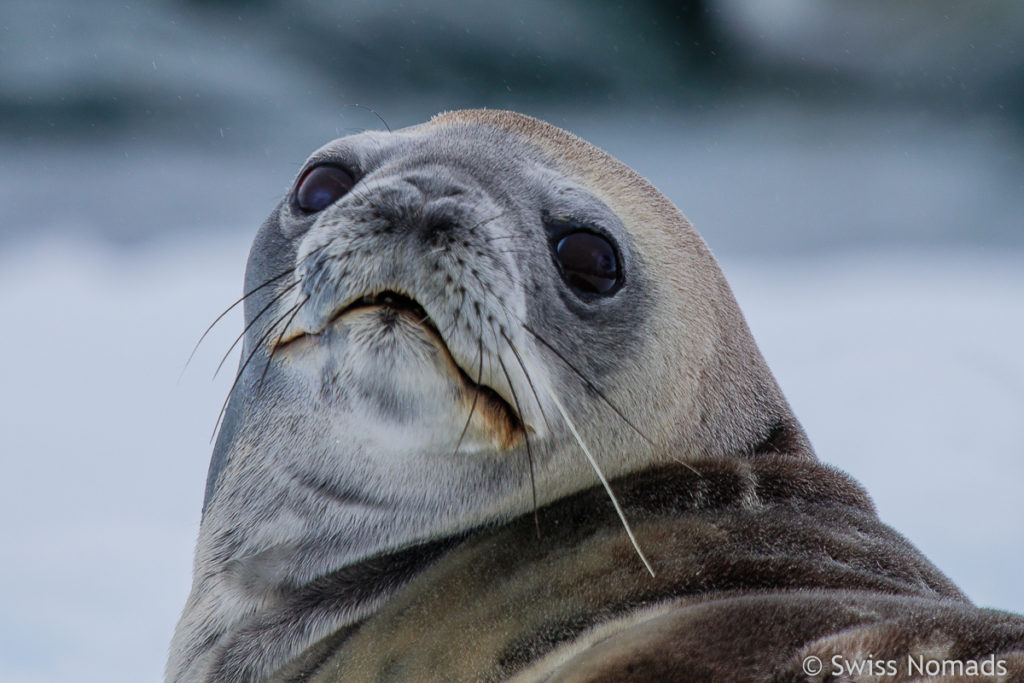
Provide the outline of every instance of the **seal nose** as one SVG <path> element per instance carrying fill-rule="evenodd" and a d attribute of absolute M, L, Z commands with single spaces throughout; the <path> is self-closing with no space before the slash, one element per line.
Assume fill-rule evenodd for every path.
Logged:
<path fill-rule="evenodd" d="M 477 194 L 470 182 L 456 177 L 446 168 L 432 168 L 421 171 L 403 173 L 399 177 L 399 181 L 376 196 L 378 213 L 392 231 L 414 236 L 432 247 L 441 235 L 451 233 L 461 225 L 470 225 L 474 219 L 472 197 Z"/>

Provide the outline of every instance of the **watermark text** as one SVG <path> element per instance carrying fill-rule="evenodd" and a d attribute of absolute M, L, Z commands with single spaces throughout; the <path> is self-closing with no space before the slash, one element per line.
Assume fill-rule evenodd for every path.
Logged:
<path fill-rule="evenodd" d="M 1005 660 L 997 659 L 992 654 L 988 658 L 965 660 L 929 658 L 923 655 L 908 655 L 904 658 L 890 659 L 877 658 L 870 655 L 862 658 L 848 658 L 840 653 L 827 659 L 812 655 L 805 657 L 802 661 L 802 669 L 806 675 L 814 677 L 823 674 L 834 677 L 849 676 L 866 676 L 881 678 L 903 674 L 933 676 L 983 677 L 1004 676 L 1008 674 Z"/>

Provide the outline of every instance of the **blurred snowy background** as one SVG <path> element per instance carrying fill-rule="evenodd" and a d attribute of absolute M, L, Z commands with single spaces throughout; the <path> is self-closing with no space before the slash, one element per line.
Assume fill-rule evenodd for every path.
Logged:
<path fill-rule="evenodd" d="M 578 133 L 646 175 L 689 216 L 718 255 L 767 358 L 823 459 L 851 473 L 870 490 L 884 520 L 909 537 L 979 604 L 1024 612 L 1024 513 L 1024 8 L 1018 1 L 815 0 L 555 1 L 402 3 L 396 0 L 329 2 L 160 0 L 149 3 L 6 0 L 0 6 L 0 394 L 0 586 L 0 681 L 155 681 L 161 678 L 167 644 L 186 595 L 214 422 L 232 373 L 208 379 L 241 326 L 238 315 L 220 323 L 179 382 L 178 375 L 201 330 L 239 295 L 248 243 L 309 152 L 338 135 L 381 126 L 370 106 L 394 128 L 419 122 L 440 110 L 480 106 L 518 109 Z"/>

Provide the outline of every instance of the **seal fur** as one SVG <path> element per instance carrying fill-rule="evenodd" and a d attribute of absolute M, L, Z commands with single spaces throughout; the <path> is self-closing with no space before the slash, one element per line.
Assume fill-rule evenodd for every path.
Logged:
<path fill-rule="evenodd" d="M 907 542 L 879 522 L 865 494 L 850 480 L 820 464 L 758 351 L 724 278 L 705 244 L 675 207 L 635 172 L 577 137 L 531 118 L 507 112 L 452 112 L 394 134 L 368 133 L 336 141 L 314 154 L 307 166 L 339 163 L 358 177 L 352 191 L 313 217 L 301 214 L 289 194 L 258 233 L 248 264 L 244 357 L 213 456 L 196 557 L 194 585 L 172 645 L 168 681 L 338 680 L 420 678 L 618 680 L 629 670 L 655 681 L 670 673 L 712 671 L 718 681 L 789 671 L 799 652 L 852 647 L 863 637 L 895 650 L 941 645 L 948 654 L 1019 656 L 1024 628 L 1020 618 L 976 609 Z M 552 217 L 607 236 L 620 251 L 624 281 L 613 297 L 586 300 L 570 292 L 551 259 L 546 219 Z M 658 576 L 644 574 L 573 434 L 591 444 Z M 349 310 L 353 302 L 384 291 L 414 300 L 426 315 L 421 320 L 387 307 Z M 1001 637 L 966 646 L 963 634 L 975 629 Z M 938 626 L 918 635 L 904 611 Z M 725 656 L 746 647 L 745 670 Z"/>

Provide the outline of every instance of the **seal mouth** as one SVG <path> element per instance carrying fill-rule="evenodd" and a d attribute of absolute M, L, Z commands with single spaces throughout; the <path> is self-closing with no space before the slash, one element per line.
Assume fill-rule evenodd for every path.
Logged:
<path fill-rule="evenodd" d="M 427 327 L 436 333 L 438 329 L 421 305 L 410 297 L 391 290 L 386 290 L 381 292 L 363 296 L 343 308 L 332 317 L 332 322 L 353 311 L 366 308 L 380 307 L 387 308 L 397 313 L 407 313 L 412 317 L 416 319 L 418 323 Z"/>
<path fill-rule="evenodd" d="M 476 406 L 472 409 L 479 411 L 484 420 L 494 427 L 494 431 L 503 435 L 499 440 L 507 447 L 515 445 L 527 429 L 520 415 L 500 392 L 489 386 L 477 382 L 455 359 L 433 320 L 422 305 L 409 296 L 392 290 L 385 290 L 361 296 L 339 309 L 329 320 L 329 325 L 354 312 L 371 309 L 385 309 L 393 315 L 402 316 L 425 329 L 445 355 L 452 369 L 458 376 L 466 389 L 466 394 Z M 284 347 L 311 335 L 304 331 L 284 338 L 275 345 L 273 352 L 281 351 Z"/>
<path fill-rule="evenodd" d="M 406 295 L 389 290 L 368 295 L 360 297 L 337 312 L 333 317 L 338 318 L 350 311 L 360 308 L 367 308 L 373 306 L 383 306 L 397 310 L 407 310 L 415 315 L 423 318 L 425 322 L 430 321 L 430 317 L 420 304 Z"/>
<path fill-rule="evenodd" d="M 364 295 L 352 301 L 334 313 L 328 321 L 327 327 L 346 315 L 359 310 L 374 308 L 385 308 L 397 314 L 405 315 L 412 318 L 414 322 L 425 327 L 440 339 L 440 335 L 436 326 L 422 306 L 409 296 L 390 290 L 386 290 L 376 293 Z M 296 329 L 294 332 L 282 336 L 273 347 L 274 353 L 305 337 L 314 336 L 320 333 Z"/>

